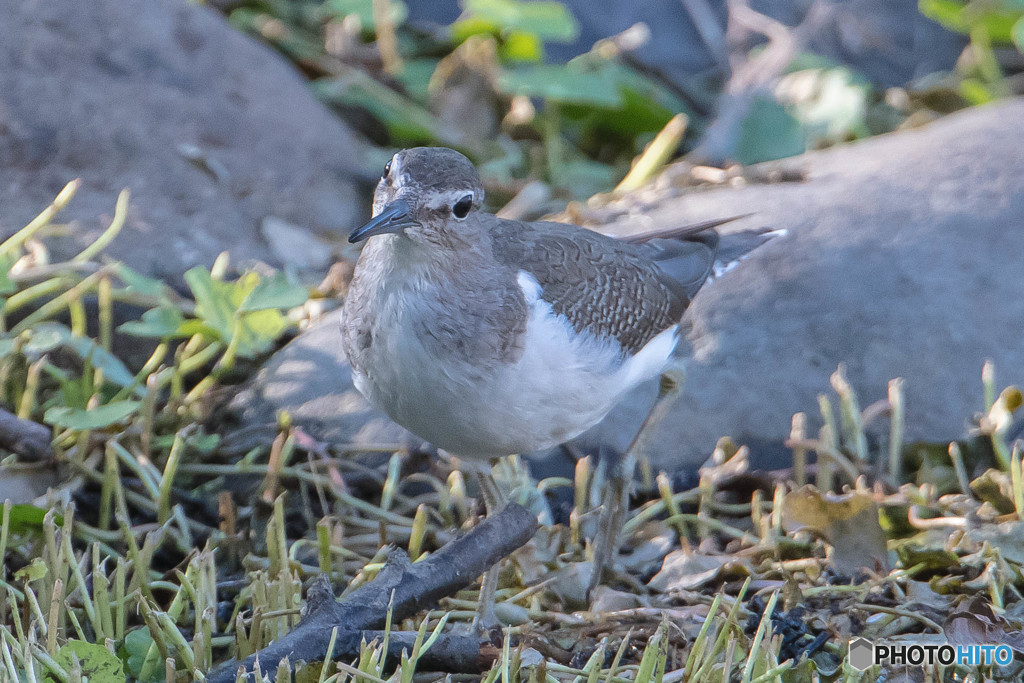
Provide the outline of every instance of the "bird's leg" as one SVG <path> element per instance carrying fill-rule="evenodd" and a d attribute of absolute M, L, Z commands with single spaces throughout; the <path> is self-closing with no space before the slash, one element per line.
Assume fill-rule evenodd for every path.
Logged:
<path fill-rule="evenodd" d="M 648 456 L 650 440 L 658 425 L 668 414 L 681 393 L 682 385 L 685 379 L 685 360 L 673 356 L 660 376 L 659 392 L 654 404 L 644 420 L 626 452 L 635 456 L 637 461 Z"/>
<path fill-rule="evenodd" d="M 477 479 L 478 486 L 480 490 L 480 494 L 483 499 L 485 512 L 485 516 L 490 516 L 497 513 L 503 506 L 506 501 L 506 498 L 489 470 L 484 472 L 480 469 L 474 468 L 474 474 Z"/>
<path fill-rule="evenodd" d="M 605 569 L 613 566 L 618 552 L 618 539 L 628 505 L 628 498 L 636 464 L 640 458 L 646 457 L 651 437 L 657 425 L 664 419 L 680 394 L 685 372 L 683 361 L 673 357 L 661 375 L 658 395 L 653 406 L 645 418 L 625 453 L 608 460 L 607 469 L 608 484 L 604 487 L 597 531 L 595 535 L 593 557 L 593 572 L 588 590 L 591 595 L 600 583 Z"/>
<path fill-rule="evenodd" d="M 613 565 L 614 556 L 617 551 L 617 539 L 626 507 L 628 489 L 625 483 L 630 480 L 635 462 L 628 451 L 624 454 L 612 449 L 605 449 L 601 454 L 605 467 L 606 486 L 602 487 L 601 503 L 598 520 L 598 527 L 595 534 L 593 545 L 592 565 L 593 569 L 588 589 L 588 595 L 592 596 L 594 591 L 600 583 L 605 569 Z"/>
<path fill-rule="evenodd" d="M 474 630 L 478 633 L 482 633 L 500 625 L 495 613 L 496 594 L 500 569 L 500 562 L 488 569 L 482 580 L 478 603 L 477 612 L 473 622 Z M 485 508 L 485 515 L 489 517 L 497 513 L 505 503 L 505 497 L 493 477 L 490 471 L 484 471 L 478 467 L 474 467 L 473 472 L 476 477 Z"/>

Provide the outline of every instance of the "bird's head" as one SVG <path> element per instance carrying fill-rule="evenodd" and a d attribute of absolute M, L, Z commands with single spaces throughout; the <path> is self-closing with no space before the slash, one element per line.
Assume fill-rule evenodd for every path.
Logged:
<path fill-rule="evenodd" d="M 467 219 L 480 208 L 484 198 L 484 190 L 477 171 L 469 159 L 454 150 L 438 147 L 422 147 L 403 150 L 394 155 L 384 168 L 374 194 L 373 219 L 350 234 L 349 241 L 355 243 L 376 235 L 405 233 L 410 238 L 434 242 L 456 234 L 466 229 Z"/>

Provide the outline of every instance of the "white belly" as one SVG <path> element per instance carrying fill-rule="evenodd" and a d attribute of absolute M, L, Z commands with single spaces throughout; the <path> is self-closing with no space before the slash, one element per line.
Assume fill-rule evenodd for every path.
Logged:
<path fill-rule="evenodd" d="M 463 457 L 486 458 L 549 448 L 572 438 L 599 422 L 627 391 L 660 373 L 676 344 L 676 327 L 661 333 L 634 356 L 623 358 L 617 343 L 576 332 L 566 318 L 554 314 L 550 305 L 540 299 L 537 284 L 521 276 L 520 282 L 531 308 L 521 355 L 513 362 L 471 363 L 440 354 L 428 341 L 416 337 L 412 325 L 398 324 L 380 331 L 375 339 L 367 372 L 354 372 L 355 387 L 401 426 L 440 448 Z"/>

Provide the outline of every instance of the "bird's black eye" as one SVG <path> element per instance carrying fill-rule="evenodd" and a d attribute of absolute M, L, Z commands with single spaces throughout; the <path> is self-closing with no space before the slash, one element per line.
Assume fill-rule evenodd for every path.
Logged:
<path fill-rule="evenodd" d="M 452 213 L 456 219 L 465 219 L 472 207 L 473 199 L 473 195 L 465 195 L 454 204 L 452 208 Z"/>
<path fill-rule="evenodd" d="M 391 168 L 392 164 L 392 160 L 390 160 L 385 164 L 381 179 L 386 179 L 389 175 Z"/>

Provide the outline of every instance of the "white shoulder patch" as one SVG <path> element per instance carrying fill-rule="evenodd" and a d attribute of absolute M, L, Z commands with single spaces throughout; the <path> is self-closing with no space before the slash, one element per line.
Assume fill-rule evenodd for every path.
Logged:
<path fill-rule="evenodd" d="M 534 302 L 540 299 L 543 289 L 536 278 L 527 271 L 520 270 L 517 277 L 517 281 L 528 303 Z"/>

